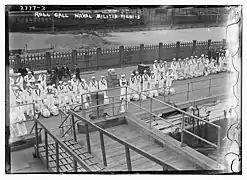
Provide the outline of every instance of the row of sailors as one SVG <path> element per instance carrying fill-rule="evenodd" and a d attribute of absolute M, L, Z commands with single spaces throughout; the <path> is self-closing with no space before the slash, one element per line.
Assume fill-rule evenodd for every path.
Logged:
<path fill-rule="evenodd" d="M 27 75 L 23 77 L 20 72 L 19 74 L 18 72 L 18 76 L 15 81 L 13 78 L 10 78 L 10 84 L 15 84 L 21 88 L 23 91 L 24 89 L 24 84 L 29 85 L 31 85 L 35 83 L 36 81 L 34 76 L 30 70 Z M 43 72 L 42 71 L 40 75 L 39 75 L 37 80 L 41 86 L 45 89 L 47 85 L 46 83 L 47 79 L 47 77 L 45 73 Z"/>
<path fill-rule="evenodd" d="M 33 85 L 27 84 L 25 90 L 17 86 L 13 86 L 11 96 L 11 104 L 15 106 L 17 101 L 19 105 L 20 104 L 35 103 L 35 107 L 36 113 L 40 113 L 44 116 L 42 112 L 46 109 L 50 111 L 52 115 L 58 114 L 58 109 L 56 108 L 56 104 L 61 109 L 65 107 L 68 108 L 81 103 L 81 98 L 86 107 L 88 107 L 88 100 L 89 102 L 91 97 L 89 94 L 97 91 L 102 90 L 105 99 L 107 99 L 106 91 L 107 87 L 107 82 L 102 75 L 100 81 L 96 81 L 95 77 L 93 75 L 92 79 L 88 85 L 84 79 L 81 80 L 81 82 L 73 76 L 72 80 L 68 81 L 68 83 L 60 81 L 57 87 L 53 84 L 52 86 L 48 86 L 45 89 L 39 81 L 35 86 Z M 28 116 L 32 116 L 34 114 L 32 106 L 26 105 L 24 109 Z"/>
<path fill-rule="evenodd" d="M 175 80 L 178 79 L 179 74 L 183 73 L 182 74 L 185 78 L 201 76 L 202 75 L 207 75 L 211 73 L 222 72 L 220 71 L 225 71 L 228 69 L 227 64 L 228 59 L 224 56 L 220 56 L 218 62 L 217 61 L 213 59 L 209 60 L 207 56 L 205 58 L 203 53 L 199 58 L 196 56 L 192 56 L 189 58 L 184 59 L 178 58 L 179 59 L 173 58 L 173 60 L 170 65 L 170 67 L 173 71 Z M 153 66 L 153 70 L 156 77 L 158 77 L 159 73 L 162 72 L 165 74 L 168 72 L 168 65 L 166 61 L 163 62 L 161 59 L 159 63 L 157 62 L 159 61 L 155 60 Z"/>
<path fill-rule="evenodd" d="M 174 93 L 170 91 L 175 89 L 171 89 L 172 83 L 174 79 L 174 75 L 171 68 L 169 68 L 167 74 L 166 72 L 166 76 L 162 71 L 160 72 L 159 73 L 157 77 L 154 72 L 155 71 L 152 71 L 150 76 L 148 75 L 147 70 L 144 70 L 144 74 L 142 75 L 141 76 L 137 70 L 134 75 L 132 72 L 131 77 L 130 77 L 128 81 L 125 76 L 126 75 L 122 75 L 119 81 L 121 82 L 119 82 L 121 89 L 120 96 L 121 94 L 121 100 L 125 100 L 126 93 L 128 94 L 128 100 L 135 100 L 135 101 L 140 99 L 144 100 L 149 97 L 155 97 L 165 92 L 170 93 Z M 128 88 L 127 89 L 127 93 L 126 91 L 126 87 L 130 87 Z M 156 88 L 157 83 L 158 84 L 158 88 Z"/>

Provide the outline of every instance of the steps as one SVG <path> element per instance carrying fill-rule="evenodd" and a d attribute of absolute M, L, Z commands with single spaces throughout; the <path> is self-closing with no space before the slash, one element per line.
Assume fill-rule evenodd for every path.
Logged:
<path fill-rule="evenodd" d="M 104 167 L 100 164 L 98 162 L 91 154 L 87 152 L 87 150 L 71 139 L 69 140 L 64 140 L 63 142 L 75 153 L 80 157 L 82 161 L 83 161 L 90 167 L 92 171 L 101 171 Z M 59 147 L 59 172 L 74 172 L 73 169 L 73 159 L 63 148 Z M 50 170 L 54 172 L 56 172 L 56 161 L 55 144 L 53 141 L 52 143 L 48 143 L 48 165 Z M 43 162 L 45 164 L 46 164 L 45 151 L 45 144 L 40 144 L 39 147 L 39 156 Z M 77 172 L 86 172 L 86 171 L 78 162 L 77 164 L 78 168 Z"/>
<path fill-rule="evenodd" d="M 126 141 L 143 150 L 155 156 L 161 158 L 165 162 L 176 168 L 174 169 L 168 169 L 171 170 L 195 170 L 202 169 L 194 164 L 194 163 L 175 153 L 158 145 L 154 142 L 146 138 L 139 132 L 133 128 L 125 124 L 105 129 L 115 135 L 121 139 Z M 104 136 L 105 147 L 107 163 L 107 167 L 103 171 L 127 171 L 126 157 L 125 152 L 125 147 L 119 143 L 106 136 Z M 162 170 L 161 166 L 135 152 L 130 149 L 131 161 L 132 167 L 132 171 Z M 92 154 L 96 157 L 102 162 L 102 155 L 100 143 L 99 132 L 91 132 L 90 135 Z"/>

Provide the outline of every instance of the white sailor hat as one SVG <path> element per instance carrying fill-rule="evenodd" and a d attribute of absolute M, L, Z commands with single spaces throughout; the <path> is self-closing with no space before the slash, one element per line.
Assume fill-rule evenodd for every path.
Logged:
<path fill-rule="evenodd" d="M 69 81 L 68 79 L 68 83 L 71 83 L 70 79 Z"/>
<path fill-rule="evenodd" d="M 76 78 L 76 75 L 71 76 L 74 78 Z"/>
<path fill-rule="evenodd" d="M 154 71 L 151 71 L 151 74 L 154 74 Z"/>
<path fill-rule="evenodd" d="M 181 61 L 181 58 L 177 59 Z"/>
<path fill-rule="evenodd" d="M 173 58 L 173 61 L 177 59 L 175 58 Z"/>
<path fill-rule="evenodd" d="M 121 77 L 125 77 L 124 73 L 122 76 L 121 74 Z"/>
<path fill-rule="evenodd" d="M 85 79 L 81 79 L 81 82 L 85 82 Z"/>
<path fill-rule="evenodd" d="M 131 72 L 131 76 L 134 76 L 133 72 L 132 74 Z"/>
<path fill-rule="evenodd" d="M 168 61 L 164 61 L 165 65 L 167 62 Z"/>
<path fill-rule="evenodd" d="M 52 87 L 55 87 L 55 84 L 52 84 Z"/>
<path fill-rule="evenodd" d="M 188 56 L 186 59 L 187 60 L 189 60 Z"/>
<path fill-rule="evenodd" d="M 135 71 L 135 73 L 140 73 L 137 71 Z"/>
<path fill-rule="evenodd" d="M 64 82 L 60 81 L 59 80 L 59 84 L 62 84 Z"/>
<path fill-rule="evenodd" d="M 95 76 L 92 76 L 92 79 L 95 79 Z"/>
<path fill-rule="evenodd" d="M 193 58 L 193 56 L 190 57 Z"/>
<path fill-rule="evenodd" d="M 154 60 L 154 63 L 157 63 L 157 60 Z"/>
<path fill-rule="evenodd" d="M 204 54 L 201 54 L 201 57 L 204 57 Z"/>
<path fill-rule="evenodd" d="M 213 62 L 216 60 L 212 59 Z"/>
<path fill-rule="evenodd" d="M 64 81 L 63 85 L 67 85 L 66 81 L 65 83 Z"/>
<path fill-rule="evenodd" d="M 21 76 L 21 73 L 17 73 L 18 76 Z"/>
<path fill-rule="evenodd" d="M 144 73 L 148 71 L 146 70 L 145 68 Z"/>
<path fill-rule="evenodd" d="M 195 56 L 196 59 L 198 56 Z"/>
<path fill-rule="evenodd" d="M 101 78 L 104 78 L 103 74 L 102 76 L 101 74 Z"/>
<path fill-rule="evenodd" d="M 31 74 L 31 71 L 28 71 L 28 74 Z"/>

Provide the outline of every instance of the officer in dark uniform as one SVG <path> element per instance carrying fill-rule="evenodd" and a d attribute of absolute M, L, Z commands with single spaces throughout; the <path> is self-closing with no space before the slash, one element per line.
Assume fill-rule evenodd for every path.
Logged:
<path fill-rule="evenodd" d="M 80 74 L 80 70 L 78 66 L 77 65 L 76 63 L 74 70 L 75 76 L 76 74 L 76 79 L 77 79 L 81 82 Z"/>

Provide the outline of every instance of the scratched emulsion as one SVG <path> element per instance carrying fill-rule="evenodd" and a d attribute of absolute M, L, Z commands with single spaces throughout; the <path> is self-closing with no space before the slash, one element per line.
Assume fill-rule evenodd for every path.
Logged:
<path fill-rule="evenodd" d="M 241 50 L 242 16 L 242 6 L 229 7 L 230 13 L 227 24 L 226 29 L 226 34 L 229 53 L 229 56 L 232 62 L 232 68 L 231 66 L 232 71 L 231 82 L 229 86 L 229 91 L 231 91 L 231 94 L 229 98 L 229 103 L 232 108 L 228 113 L 228 125 L 229 123 L 227 134 L 223 146 L 226 147 L 224 157 L 227 163 L 228 172 L 240 172 L 242 168 L 241 165 L 241 119 L 242 121 L 240 107 L 241 109 L 241 98 L 240 94 L 241 90 Z"/>

